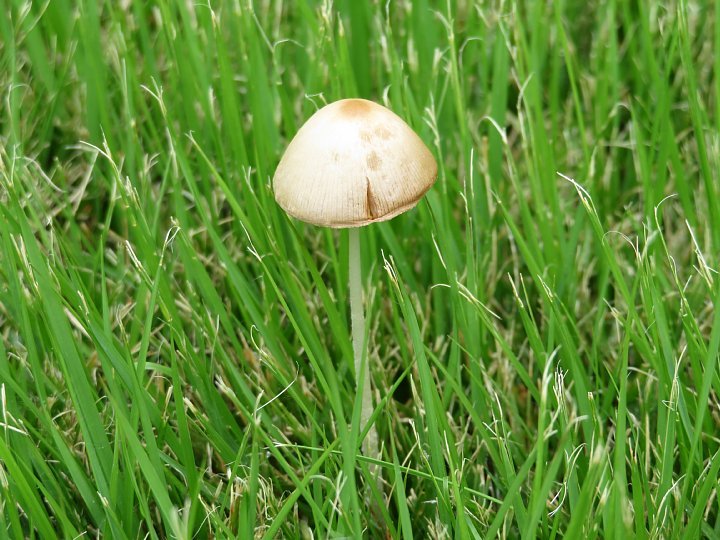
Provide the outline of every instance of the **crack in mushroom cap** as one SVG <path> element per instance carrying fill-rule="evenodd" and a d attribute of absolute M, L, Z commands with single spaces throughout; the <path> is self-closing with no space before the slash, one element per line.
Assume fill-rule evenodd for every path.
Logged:
<path fill-rule="evenodd" d="M 316 112 L 300 129 L 288 146 L 278 165 L 273 181 L 276 202 L 291 216 L 313 224 L 338 228 L 362 226 L 374 222 L 388 220 L 412 208 L 433 185 L 437 175 L 437 165 L 430 151 L 419 137 L 401 118 L 385 107 L 370 101 L 359 99 L 346 99 L 331 103 Z"/>

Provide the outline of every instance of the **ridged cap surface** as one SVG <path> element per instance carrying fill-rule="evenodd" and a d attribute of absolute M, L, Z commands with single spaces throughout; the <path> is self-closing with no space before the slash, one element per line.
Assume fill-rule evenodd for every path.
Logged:
<path fill-rule="evenodd" d="M 346 99 L 331 103 L 316 112 L 299 130 L 288 146 L 275 172 L 273 185 L 276 201 L 291 216 L 313 224 L 338 228 L 362 226 L 374 222 L 387 220 L 414 207 L 435 181 L 437 174 L 437 165 L 430 151 L 419 137 L 401 118 L 385 107 L 370 101 L 359 99 Z"/>

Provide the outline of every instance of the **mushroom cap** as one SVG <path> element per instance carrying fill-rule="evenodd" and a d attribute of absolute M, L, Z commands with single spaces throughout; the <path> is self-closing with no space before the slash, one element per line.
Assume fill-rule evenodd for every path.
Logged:
<path fill-rule="evenodd" d="M 276 202 L 291 216 L 312 224 L 337 228 L 362 226 L 374 222 L 388 220 L 414 207 L 434 183 L 437 175 L 437 165 L 430 151 L 419 137 L 400 117 L 381 105 L 362 99 L 344 99 L 330 104 L 317 111 L 299 130 L 288 146 L 275 172 L 273 183 Z"/>

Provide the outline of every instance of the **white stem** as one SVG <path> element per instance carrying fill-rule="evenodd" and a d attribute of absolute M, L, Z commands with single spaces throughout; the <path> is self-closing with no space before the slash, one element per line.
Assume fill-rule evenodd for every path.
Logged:
<path fill-rule="evenodd" d="M 363 380 L 362 404 L 360 422 L 360 430 L 364 429 L 373 410 L 369 371 L 368 359 L 364 352 L 365 322 L 362 303 L 362 290 L 360 245 L 358 228 L 349 228 L 349 281 L 351 312 L 351 321 L 356 381 L 356 389 Z M 377 434 L 374 424 L 370 429 L 367 436 L 364 440 L 362 446 L 364 454 L 374 458 L 378 458 L 378 447 Z M 365 355 L 366 360 L 362 362 Z"/>

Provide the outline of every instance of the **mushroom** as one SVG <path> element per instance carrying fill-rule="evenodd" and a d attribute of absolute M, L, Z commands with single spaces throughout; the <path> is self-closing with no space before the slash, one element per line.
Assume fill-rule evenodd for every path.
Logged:
<path fill-rule="evenodd" d="M 365 327 L 362 300 L 360 245 L 358 227 L 390 219 L 413 208 L 434 183 L 437 175 L 437 165 L 430 151 L 420 138 L 400 117 L 381 105 L 362 99 L 343 99 L 322 107 L 302 126 L 288 146 L 277 167 L 273 181 L 275 200 L 289 215 L 311 224 L 336 228 L 349 228 L 349 270 L 352 336 L 356 384 L 363 382 L 361 429 L 366 425 L 372 410 L 368 362 L 362 362 Z M 363 443 L 363 453 L 377 454 L 377 434 L 372 427 L 369 432 L 367 444 Z"/>

